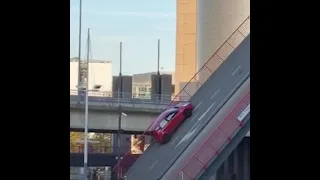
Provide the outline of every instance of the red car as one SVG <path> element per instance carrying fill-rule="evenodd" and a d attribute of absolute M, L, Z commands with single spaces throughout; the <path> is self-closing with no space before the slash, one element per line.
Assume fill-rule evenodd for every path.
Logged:
<path fill-rule="evenodd" d="M 166 110 L 155 120 L 150 129 L 151 129 L 151 134 L 157 142 L 161 143 L 162 144 L 167 143 L 171 138 L 176 129 L 183 123 L 183 121 L 192 116 L 193 107 L 191 103 L 185 102 L 187 103 L 180 103 Z"/>

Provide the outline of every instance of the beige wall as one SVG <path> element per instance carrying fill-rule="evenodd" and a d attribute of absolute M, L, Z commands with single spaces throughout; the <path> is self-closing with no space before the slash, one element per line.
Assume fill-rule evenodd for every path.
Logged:
<path fill-rule="evenodd" d="M 179 92 L 182 87 L 179 86 L 180 82 L 188 82 L 193 76 L 196 72 L 197 68 L 196 53 L 196 18 L 197 20 L 196 11 L 197 9 L 196 4 L 197 0 L 177 0 L 177 25 L 176 30 L 177 28 L 176 37 L 176 52 L 175 87 L 175 95 Z"/>

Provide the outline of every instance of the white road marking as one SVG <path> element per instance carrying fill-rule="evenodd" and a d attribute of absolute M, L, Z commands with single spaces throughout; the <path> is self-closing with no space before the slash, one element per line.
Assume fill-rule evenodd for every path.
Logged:
<path fill-rule="evenodd" d="M 241 68 L 241 65 L 239 65 L 234 71 L 232 74 L 233 77 L 240 68 Z"/>
<path fill-rule="evenodd" d="M 196 116 L 197 117 L 199 113 L 196 113 L 196 114 L 192 116 L 192 121 L 196 121 L 197 120 Z"/>
<path fill-rule="evenodd" d="M 177 137 L 172 140 L 171 144 L 173 145 L 175 142 L 179 137 L 178 135 Z"/>
<path fill-rule="evenodd" d="M 213 106 L 216 102 L 217 101 L 213 102 L 209 108 L 202 114 L 198 120 L 199 121 L 201 121 L 209 111 Z"/>
<path fill-rule="evenodd" d="M 193 111 L 194 111 L 202 104 L 202 100 L 194 109 Z"/>
<path fill-rule="evenodd" d="M 158 160 L 154 162 L 149 169 L 150 170 L 157 164 Z"/>
<path fill-rule="evenodd" d="M 183 137 L 180 141 L 175 147 L 175 149 L 181 144 L 186 141 L 189 140 L 196 131 L 197 128 L 196 128 L 191 132 L 190 132 Z"/>
<path fill-rule="evenodd" d="M 217 94 L 220 90 L 220 87 L 211 97 L 210 99 L 213 99 Z"/>
<path fill-rule="evenodd" d="M 197 121 L 188 132 L 189 133 L 193 130 L 195 126 L 197 126 L 200 121 L 197 120 Z"/>

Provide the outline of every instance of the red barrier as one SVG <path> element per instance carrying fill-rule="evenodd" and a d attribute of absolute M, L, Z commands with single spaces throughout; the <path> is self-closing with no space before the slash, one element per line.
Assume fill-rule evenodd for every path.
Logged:
<path fill-rule="evenodd" d="M 231 53 L 243 40 L 250 32 L 250 15 L 231 35 L 220 47 L 209 59 L 203 66 L 191 79 L 179 93 L 173 98 L 172 102 L 168 105 L 166 109 L 176 102 L 179 101 L 188 101 L 216 70 Z M 131 151 L 128 151 L 122 159 L 113 169 L 115 171 L 122 177 L 129 169 L 136 159 L 131 157 L 132 156 Z M 147 133 L 152 124 L 152 122 L 143 134 L 144 136 Z"/>
<path fill-rule="evenodd" d="M 232 137 L 239 129 L 243 127 L 242 121 L 238 120 L 239 115 L 243 112 L 246 107 L 250 105 L 250 89 L 243 98 L 237 103 L 233 109 L 226 118 L 222 121 L 208 138 L 193 155 L 187 162 L 178 174 L 179 177 L 182 171 L 184 175 L 184 179 L 193 180 L 200 174 L 203 169 L 206 169 L 209 162 L 211 160 L 221 152 L 221 148 L 232 139 Z"/>

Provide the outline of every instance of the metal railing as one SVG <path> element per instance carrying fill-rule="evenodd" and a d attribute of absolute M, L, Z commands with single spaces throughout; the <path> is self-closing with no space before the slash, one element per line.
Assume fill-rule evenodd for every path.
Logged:
<path fill-rule="evenodd" d="M 98 91 L 100 92 L 92 91 L 88 91 L 89 101 L 90 102 L 112 102 L 119 103 L 117 102 L 124 103 L 147 104 L 161 104 L 166 105 L 171 102 L 174 97 L 172 95 L 154 94 L 150 94 L 150 96 L 144 97 L 138 95 L 140 94 L 132 93 L 126 93 L 110 92 L 106 92 Z M 83 94 L 79 96 L 77 90 L 70 90 L 70 100 L 81 101 L 83 101 L 85 96 Z M 184 99 L 188 99 L 188 96 L 180 98 L 183 100 Z"/>
<path fill-rule="evenodd" d="M 191 157 L 186 163 L 184 167 L 178 172 L 177 177 L 181 177 L 181 171 L 184 175 L 184 180 L 191 180 L 195 179 L 205 169 L 207 169 L 207 167 L 212 160 L 219 155 L 225 145 L 230 142 L 233 137 L 244 125 L 242 121 L 238 118 L 242 112 L 246 109 L 246 107 L 250 106 L 250 89 L 235 106 L 232 110 L 226 117 L 217 127 L 213 132 L 207 139 L 200 147 L 200 148 L 195 151 Z"/>
<path fill-rule="evenodd" d="M 233 51 L 245 38 L 250 32 L 250 15 L 244 21 L 227 39 L 220 47 L 208 60 L 203 66 L 191 79 L 177 95 L 173 99 L 167 107 L 170 107 L 178 101 L 182 100 L 187 102 L 197 91 L 211 76 L 216 70 L 227 58 Z M 121 177 L 125 174 L 135 161 L 137 159 L 132 157 L 130 150 L 123 158 L 121 162 L 116 165 L 112 170 L 116 171 L 121 168 Z M 151 127 L 152 123 L 151 123 L 144 133 L 144 136 L 149 129 Z M 117 167 L 120 166 L 120 168 Z"/>
<path fill-rule="evenodd" d="M 115 152 L 118 148 L 118 146 L 104 145 L 89 145 L 88 148 L 88 153 L 113 153 L 114 148 L 115 150 Z M 70 153 L 83 153 L 84 151 L 84 146 L 82 145 L 70 145 Z M 120 149 L 128 148 L 128 146 L 124 145 L 119 147 L 121 148 Z"/>

